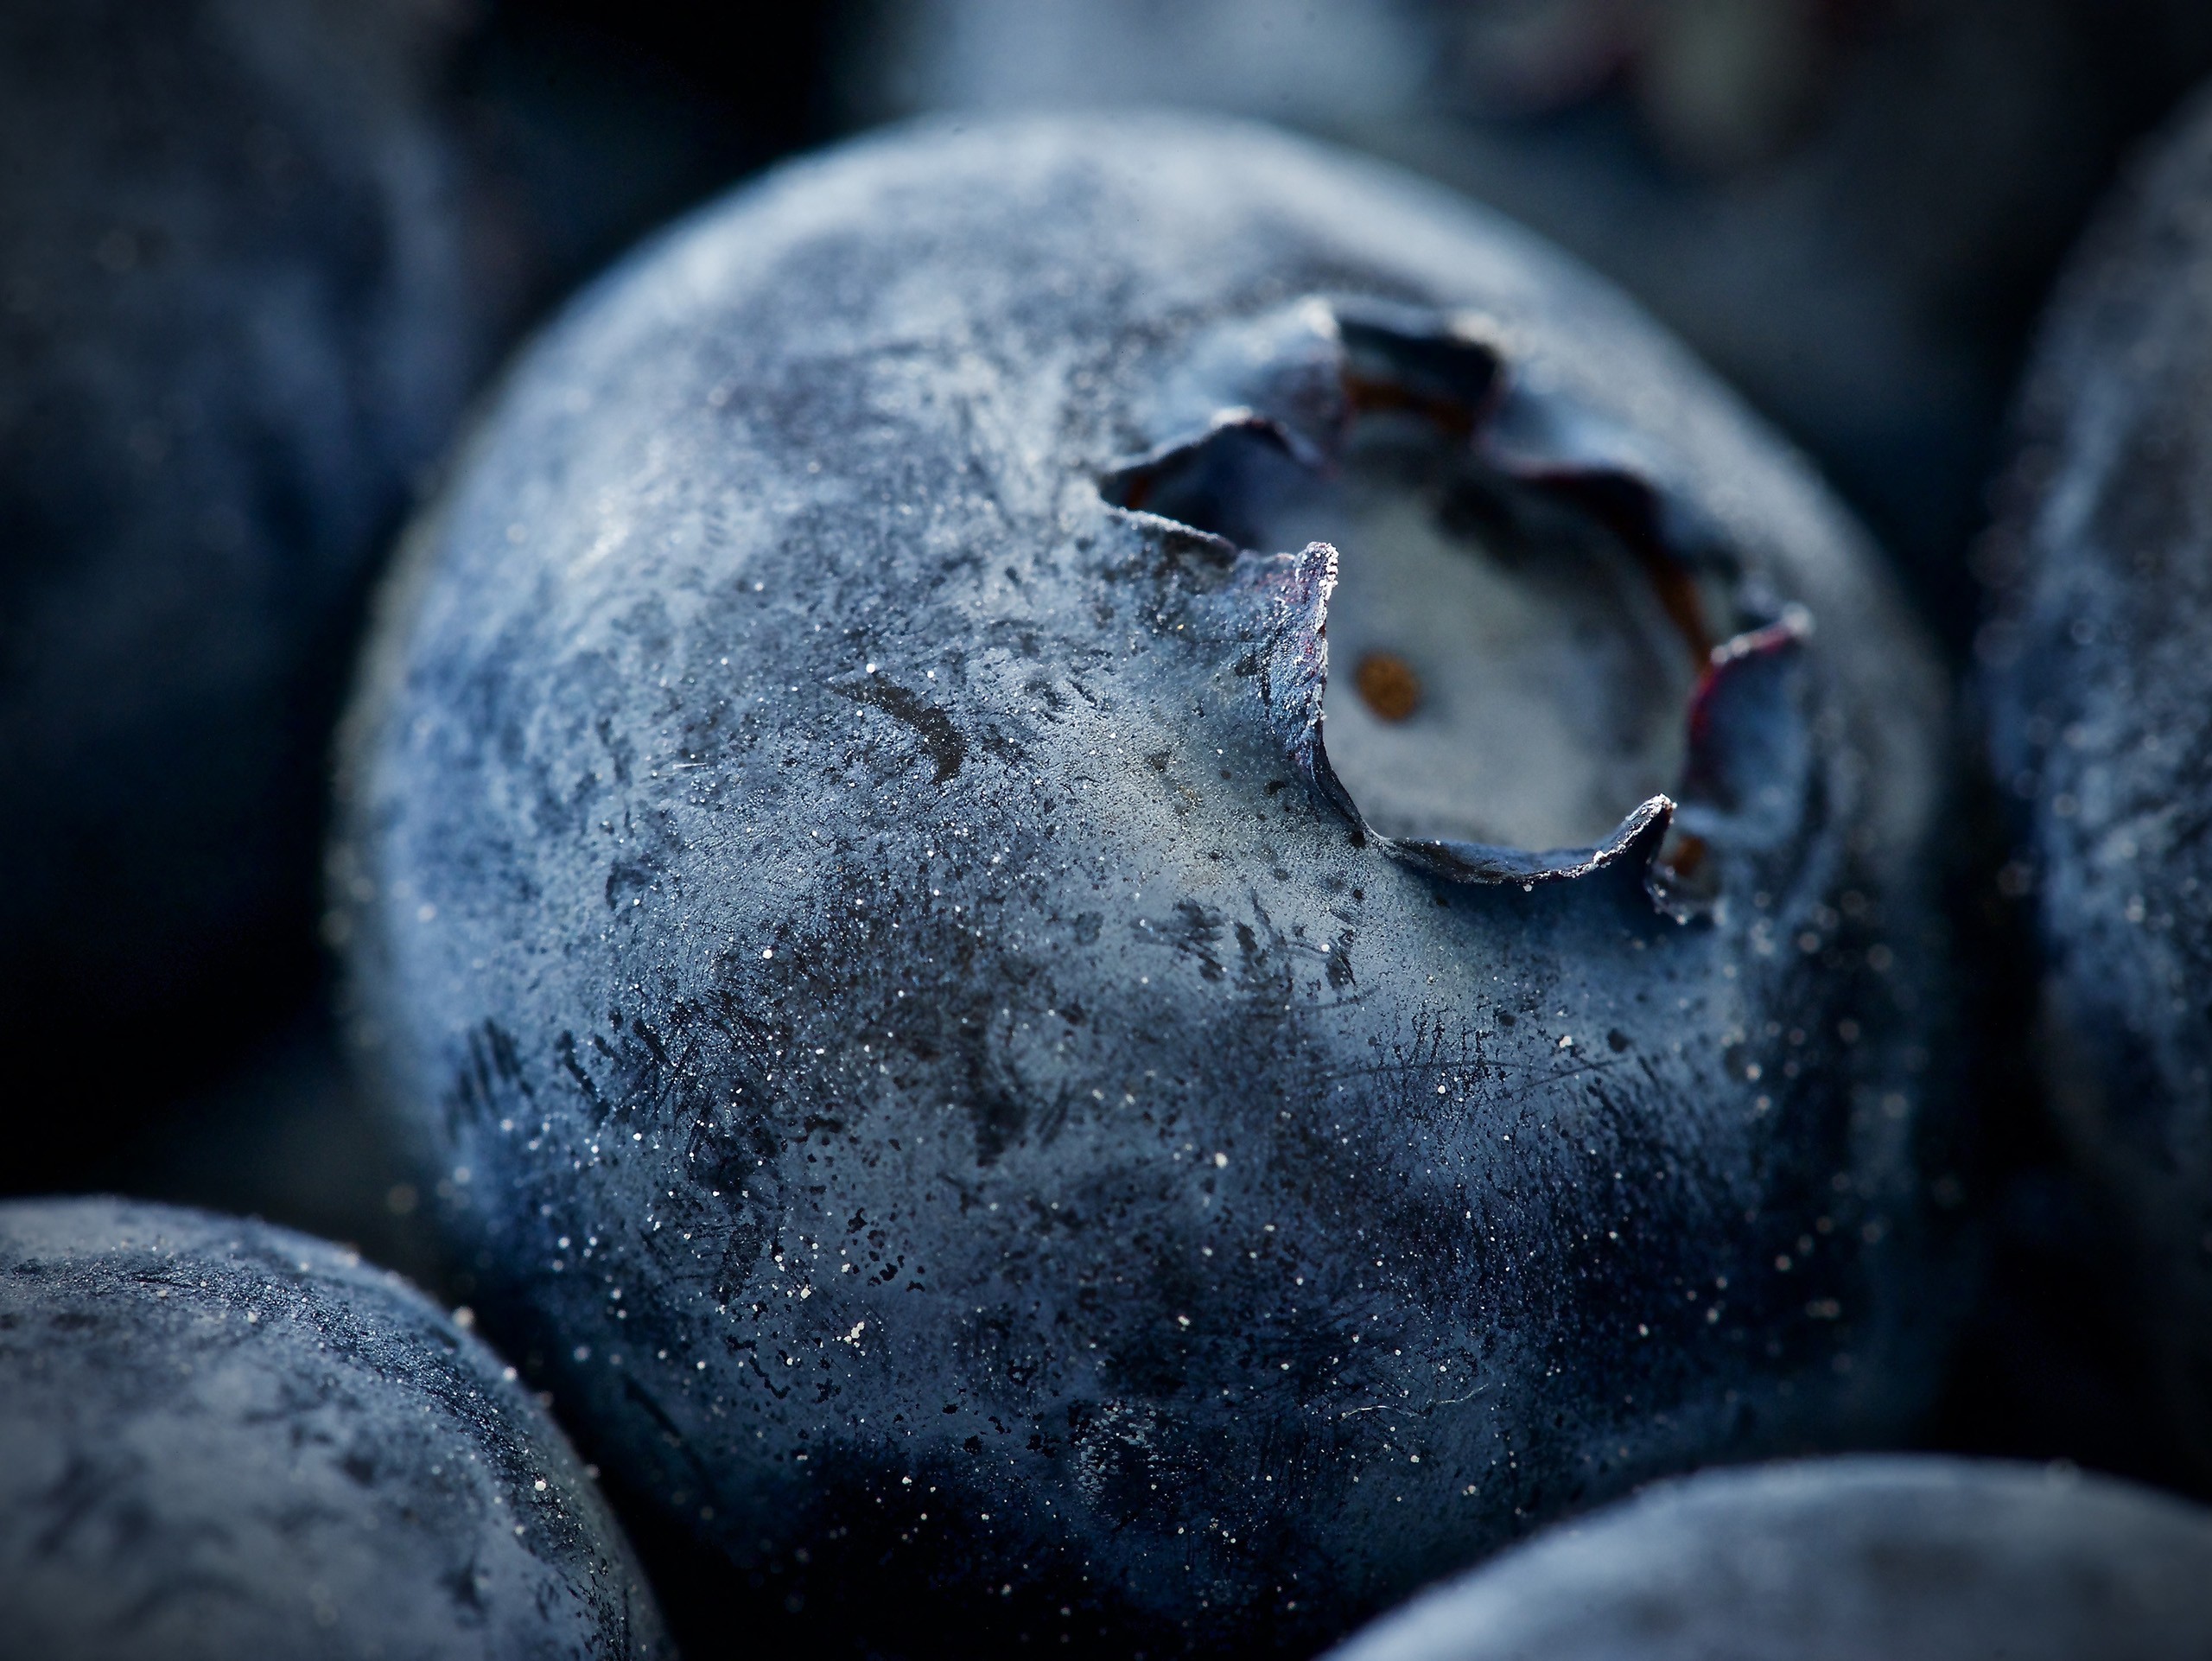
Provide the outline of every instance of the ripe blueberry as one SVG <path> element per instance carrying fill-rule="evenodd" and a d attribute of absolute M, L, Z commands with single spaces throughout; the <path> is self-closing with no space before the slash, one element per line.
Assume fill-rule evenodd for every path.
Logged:
<path fill-rule="evenodd" d="M 0 1204 L 0 1601 L 11 1651 L 29 1656 L 118 1658 L 385 1656 L 652 1658 L 670 1655 L 653 1601 L 595 1486 L 512 1371 L 404 1282 L 331 1245 L 265 1225 L 164 1206 L 87 1200 Z"/>
<path fill-rule="evenodd" d="M 113 1123 L 114 1079 L 143 1060 L 165 1087 L 285 996 L 310 964 L 317 833 L 346 636 L 375 551 L 404 509 L 412 476 L 436 456 L 490 342 L 463 252 L 454 162 L 431 108 L 442 39 L 406 4 L 271 3 L 258 0 L 27 0 L 0 21 L 0 1041 L 53 1111 L 21 1115 L 19 1135 L 64 1139 L 78 1099 L 99 1096 L 100 1124 Z"/>
<path fill-rule="evenodd" d="M 1835 1661 L 1939 1661 L 2000 1655 L 2011 1661 L 2145 1661 L 2202 1651 L 2212 1633 L 2212 1514 L 2174 1499 L 2113 1480 L 2017 1464 L 1892 1456 L 1827 1460 L 1703 1474 L 1661 1485 L 1629 1501 L 1543 1535 L 1408 1606 L 1332 1653 L 1330 1661 L 1496 1661 L 1541 1655 L 1554 1661 L 1696 1661 L 1789 1655 Z"/>
<path fill-rule="evenodd" d="M 690 222 L 601 285 L 526 360 L 393 588 L 349 739 L 336 925 L 356 942 L 357 1035 L 448 1185 L 450 1219 L 518 1350 L 538 1355 L 612 1465 L 721 1547 L 811 1642 L 911 1652 L 1029 1639 L 1103 1653 L 1304 1646 L 1563 1508 L 1703 1460 L 1897 1434 L 1929 1387 L 1936 1296 L 1915 1137 L 1942 1091 L 1927 1062 L 1942 990 L 1926 925 L 1940 691 L 1858 534 L 1799 467 L 1623 301 L 1510 227 L 1391 174 L 1236 125 L 1135 118 L 896 135 L 797 168 Z"/>
<path fill-rule="evenodd" d="M 2204 465 L 2212 435 L 2203 396 L 2212 377 L 2205 279 L 2212 266 L 2203 215 L 2212 200 L 2212 110 L 2200 103 L 2111 207 L 2062 286 L 2022 402 L 2019 446 L 1999 523 L 1983 554 L 1998 605 L 1980 639 L 1998 776 L 2024 814 L 2024 846 L 2002 881 L 2015 895 L 2032 897 L 2044 951 L 2044 1066 L 2057 1120 L 2140 1250 L 2139 1327 L 2159 1356 L 2158 1393 L 2183 1426 L 2186 1455 L 2200 1472 L 2212 1471 L 2212 1038 L 2202 993 L 2212 959 L 2212 849 L 2206 844 L 2208 741 L 2202 713 L 2212 693 L 2212 580 L 2202 529 L 2212 502 Z"/>
<path fill-rule="evenodd" d="M 2088 14 L 2074 0 L 1952 0 L 1883 8 L 1594 0 L 1437 4 L 1432 0 L 1318 0 L 1277 16 L 1245 0 L 1102 0 L 1041 10 L 1023 0 L 880 0 L 889 27 L 846 33 L 836 54 L 839 101 L 876 121 L 918 113 L 1160 104 L 1242 112 L 1301 125 L 1424 173 L 1527 224 L 1618 282 L 1812 454 L 1847 500 L 1864 507 L 1947 646 L 1963 656 L 1975 623 L 1976 592 L 1959 553 L 1982 524 L 1984 481 L 2031 304 L 2118 162 L 2183 92 L 2212 71 L 2212 11 L 2166 0 L 2107 0 Z"/>

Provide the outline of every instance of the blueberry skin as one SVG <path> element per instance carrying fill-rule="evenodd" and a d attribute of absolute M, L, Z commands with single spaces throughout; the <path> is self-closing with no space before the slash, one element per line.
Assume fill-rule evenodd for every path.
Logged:
<path fill-rule="evenodd" d="M 1333 1661 L 1763 1661 L 1781 1655 L 1815 1661 L 2152 1661 L 2212 1651 L 2212 1513 L 2152 1490 L 2058 1468 L 1939 1457 L 1860 1456 L 1707 1473 L 1660 1485 L 1630 1500 L 1553 1530 L 1415 1601 L 1330 1654 Z"/>
<path fill-rule="evenodd" d="M 489 297 L 467 264 L 459 163 L 433 103 L 448 35 L 428 8 L 402 1 L 27 0 L 0 23 L 0 1039 L 23 1067 L 62 1053 L 46 1085 L 111 1119 L 116 1098 L 155 1097 L 309 975 L 328 737 L 372 561 L 443 445 L 492 346 Z M 114 1090 L 128 1056 L 161 1056 L 145 1089 Z M 125 1054 L 84 1039 L 143 1022 Z"/>
<path fill-rule="evenodd" d="M 2212 854 L 2203 843 L 2208 748 L 2202 713 L 2212 693 L 2212 570 L 2204 540 L 2212 355 L 2205 345 L 2212 247 L 2203 220 L 2212 194 L 2212 105 L 2199 98 L 2116 194 L 2060 285 L 2020 401 L 2017 452 L 2000 492 L 2001 514 L 1981 557 L 1994 604 L 1979 643 L 1995 767 L 2019 805 L 2022 845 L 2012 886 L 2032 895 L 2044 952 L 2044 1064 L 2058 1123 L 2139 1249 L 2136 1321 L 2158 1357 L 2158 1393 L 2177 1421 L 2181 1454 L 2201 1473 L 2212 1471 L 2212 1048 L 2202 992 L 2212 967 Z"/>
<path fill-rule="evenodd" d="M 408 1284 L 346 1251 L 286 1229 L 181 1208 L 91 1199 L 10 1201 L 0 1214 L 0 1609 L 8 1653 L 63 1658 L 325 1657 L 670 1657 L 657 1608 L 606 1505 L 560 1433 L 499 1360 Z"/>
<path fill-rule="evenodd" d="M 685 223 L 601 283 L 524 359 L 394 578 L 344 745 L 334 929 L 350 939 L 362 1055 L 440 1173 L 463 1263 L 511 1350 L 576 1406 L 598 1456 L 738 1564 L 731 1606 L 831 1652 L 932 1653 L 1029 1637 L 1088 1653 L 1310 1651 L 1395 1597 L 1557 1512 L 1695 1462 L 1898 1435 L 1930 1390 L 1944 1297 L 1918 1144 L 1942 1118 L 1929 885 L 1941 690 L 1858 534 L 1800 467 L 1620 299 L 1512 228 L 1394 174 L 1249 126 L 1154 117 L 917 129 L 793 166 Z M 1398 393 L 1491 373 L 1456 410 L 1487 433 L 1497 468 L 1626 507 L 1751 630 L 1700 702 L 1710 728 L 1680 805 L 1645 803 L 1601 844 L 1558 854 L 1385 837 L 1362 821 L 1320 742 L 1331 550 L 1255 550 L 1110 495 L 1229 523 L 1291 461 L 1324 480 L 1352 342 L 1393 358 Z"/>

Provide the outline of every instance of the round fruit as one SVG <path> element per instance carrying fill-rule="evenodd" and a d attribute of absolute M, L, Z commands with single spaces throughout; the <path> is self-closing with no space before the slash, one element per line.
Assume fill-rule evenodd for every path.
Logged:
<path fill-rule="evenodd" d="M 1513 229 L 1395 175 L 1250 128 L 1150 117 L 908 131 L 789 170 L 685 225 L 600 286 L 525 360 L 392 590 L 349 741 L 335 926 L 355 940 L 359 1040 L 433 1158 L 485 1305 L 587 1416 L 601 1456 L 728 1554 L 810 1642 L 909 1652 L 1029 1639 L 1123 1656 L 1208 1645 L 1300 1649 L 1558 1511 L 1702 1460 L 1897 1433 L 1929 1391 L 1940 1300 L 1916 1142 L 1940 1117 L 1929 883 L 1940 691 L 1858 535 L 1800 468 L 1621 300 Z"/>
<path fill-rule="evenodd" d="M 2212 1647 L 2212 1513 L 2143 1488 L 2058 1469 L 1932 1457 L 1860 1457 L 1707 1473 L 1667 1484 L 1577 1523 L 1560 1526 L 1416 1601 L 1331 1654 L 1335 1661 L 2162 1661 Z"/>
<path fill-rule="evenodd" d="M 0 1605 L 16 1653 L 65 1658 L 550 1657 L 644 1658 L 670 1655 L 653 1602 L 603 1501 L 559 1433 L 497 1359 L 404 1282 L 331 1245 L 264 1225 L 168 1207 L 86 1200 L 0 1204 Z"/>
<path fill-rule="evenodd" d="M 44 1099 L 69 1106 L 22 1128 L 35 1147 L 67 1135 L 78 1103 L 157 1095 L 311 973 L 315 852 L 345 646 L 378 544 L 396 527 L 416 474 L 436 457 L 491 341 L 464 263 L 454 162 L 429 110 L 442 33 L 412 0 L 25 0 L 0 12 L 0 1042 L 12 1053 L 71 1057 L 44 1070 Z M 111 1090 L 142 1055 L 160 1057 L 146 1089 Z M 120 1051 L 100 1041 L 123 1021 L 160 1021 Z"/>
<path fill-rule="evenodd" d="M 2183 1422 L 2196 1468 L 2212 1472 L 2212 1032 L 2202 991 L 2212 967 L 2212 858 L 2205 709 L 2212 693 L 2212 573 L 2202 532 L 2212 497 L 2205 468 L 2212 427 L 2204 394 L 2212 383 L 2212 106 L 2201 102 L 2109 209 L 2062 288 L 2026 390 L 2005 511 L 1985 554 L 1999 608 L 1980 639 L 1998 769 L 2024 812 L 2024 858 L 2005 874 L 2016 892 L 2033 890 L 2045 956 L 2046 1070 L 2061 1122 L 2142 1250 L 2141 1328 L 2162 1356 L 2162 1390 Z"/>

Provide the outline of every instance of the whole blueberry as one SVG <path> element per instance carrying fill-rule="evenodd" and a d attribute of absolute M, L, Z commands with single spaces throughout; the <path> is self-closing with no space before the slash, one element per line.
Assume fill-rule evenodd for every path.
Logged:
<path fill-rule="evenodd" d="M 1560 1510 L 1697 1461 L 1897 1434 L 1928 1391 L 1942 1301 L 1918 1143 L 1942 1117 L 1927 855 L 1937 802 L 1938 684 L 1856 532 L 1800 467 L 1620 299 L 1512 228 L 1402 178 L 1254 128 L 1155 117 L 922 128 L 798 165 L 681 226 L 596 288 L 526 359 L 402 565 L 347 739 L 334 927 L 352 938 L 364 1053 L 431 1160 L 481 1303 L 587 1418 L 600 1456 L 734 1560 L 747 1608 L 883 1654 L 1029 1640 L 1103 1654 L 1303 1647 Z"/>
<path fill-rule="evenodd" d="M 1660 1485 L 1630 1500 L 1551 1531 L 1420 1599 L 1331 1654 L 1336 1661 L 1762 1661 L 1783 1656 L 1820 1661 L 2158 1661 L 2212 1647 L 2212 1513 L 2147 1489 L 2059 1468 L 1938 1457 L 1860 1456 L 1707 1473 Z"/>
<path fill-rule="evenodd" d="M 656 1608 L 605 1503 L 559 1432 L 497 1358 L 397 1276 L 364 1265 L 354 1254 L 281 1228 L 178 1208 L 98 1199 L 0 1204 L 0 1613 L 9 1653 L 55 1658 L 533 1657 L 647 1658 L 670 1655 Z"/>
<path fill-rule="evenodd" d="M 2212 575 L 2205 525 L 2212 507 L 2212 417 L 2204 400 L 2212 385 L 2212 106 L 2200 99 L 2120 189 L 2062 285 L 2022 399 L 2018 450 L 1984 558 L 1996 606 L 1980 640 L 1997 771 L 2021 811 L 2024 847 L 2005 884 L 2033 901 L 2044 948 L 2044 1071 L 2052 1085 L 2056 1118 L 2134 1240 L 2142 1270 L 2133 1298 L 2139 1328 L 2159 1353 L 2160 1393 L 2183 1422 L 2187 1458 L 2212 1472 L 2212 1029 L 2203 991 L 2212 968 L 2212 792 L 2204 710 L 2212 691 Z"/>
<path fill-rule="evenodd" d="M 328 740 L 351 633 L 373 557 L 442 444 L 489 347 L 488 299 L 467 260 L 458 162 L 433 105 L 450 34 L 434 7 L 406 0 L 23 0 L 0 11 L 0 1040 L 57 1113 L 10 1115 L 19 1155 L 66 1136 L 77 1106 L 172 1091 L 312 971 L 315 877 Z M 43 1180 L 23 1159 L 9 1186 Z"/>

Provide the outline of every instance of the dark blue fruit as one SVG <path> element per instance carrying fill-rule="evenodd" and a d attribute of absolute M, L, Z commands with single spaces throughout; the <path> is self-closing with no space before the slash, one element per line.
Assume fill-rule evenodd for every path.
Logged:
<path fill-rule="evenodd" d="M 1704 1474 L 1661 1485 L 1630 1501 L 1549 1531 L 1395 1613 L 1332 1654 L 1330 1661 L 2160 1661 L 2212 1651 L 2212 1513 L 2150 1490 L 2061 1469 L 1942 1457 L 1843 1458 Z"/>
<path fill-rule="evenodd" d="M 911 131 L 788 171 L 683 226 L 599 287 L 525 360 L 392 590 L 349 741 L 335 926 L 353 937 L 365 1055 L 439 1169 L 467 1268 L 513 1347 L 577 1406 L 603 1459 L 738 1564 L 729 1601 L 826 1650 L 920 1654 L 1030 1642 L 1124 1657 L 1216 1645 L 1299 1651 L 1556 1511 L 1700 1461 L 1898 1434 L 1929 1389 L 1940 1306 L 1918 1140 L 1941 1120 L 1928 883 L 1941 693 L 1857 533 L 1801 468 L 1620 299 L 1515 230 L 1400 177 L 1257 130 L 1154 118 Z"/>
<path fill-rule="evenodd" d="M 9 1654 L 112 1661 L 256 1657 L 648 1658 L 671 1655 L 653 1602 L 595 1485 L 510 1369 L 401 1280 L 327 1244 L 265 1225 L 170 1207 L 88 1199 L 0 1204 L 0 1621 Z"/>
<path fill-rule="evenodd" d="M 2204 531 L 2212 506 L 2212 107 L 2200 102 L 2112 204 L 2062 287 L 2022 402 L 2019 448 L 1986 560 L 1997 608 L 1980 640 L 1997 767 L 2023 811 L 2024 858 L 2006 873 L 2011 888 L 2033 895 L 2045 957 L 2045 1057 L 2058 1121 L 2134 1240 L 2141 1268 L 2133 1314 L 2158 1357 L 2159 1394 L 2185 1424 L 2186 1458 L 2212 1473 L 2212 1016 L 2204 991 L 2212 975 L 2212 746 L 2204 716 L 2212 695 L 2212 571 Z"/>
<path fill-rule="evenodd" d="M 0 10 L 0 1033 L 19 1103 L 35 1091 L 49 1111 L 14 1131 L 37 1149 L 87 1102 L 110 1123 L 115 1100 L 159 1095 L 289 996 L 312 965 L 312 903 L 328 736 L 351 630 L 373 557 L 448 433 L 491 344 L 486 302 L 467 261 L 457 162 L 432 107 L 447 36 L 430 8 L 404 0 L 27 0 Z M 17 1164 L 8 1186 L 41 1179 Z"/>

